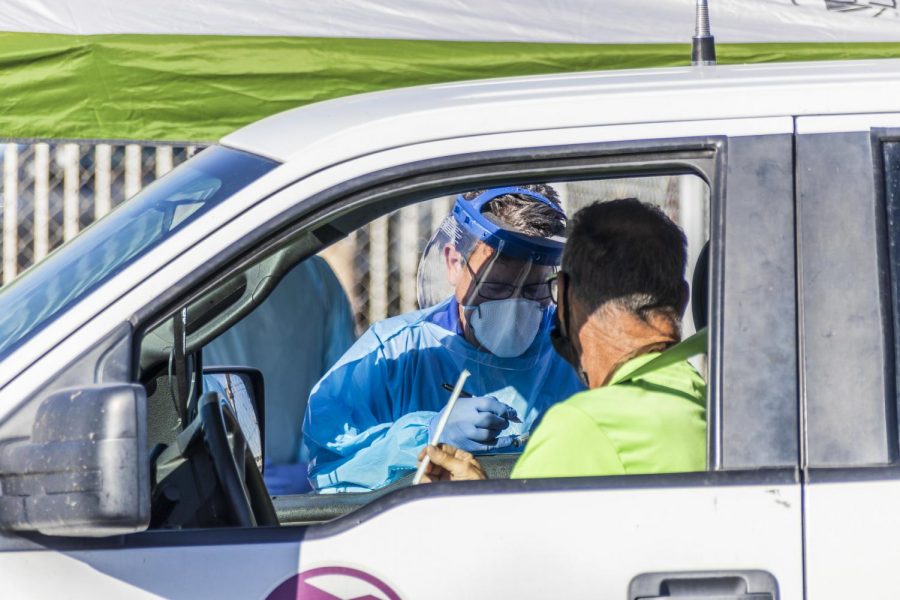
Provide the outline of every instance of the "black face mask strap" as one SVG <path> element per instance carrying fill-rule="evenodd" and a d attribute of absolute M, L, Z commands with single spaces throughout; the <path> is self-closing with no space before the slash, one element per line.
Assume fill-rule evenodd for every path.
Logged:
<path fill-rule="evenodd" d="M 567 312 L 564 316 L 565 336 L 569 341 L 576 364 L 573 365 L 581 381 L 586 388 L 590 388 L 590 384 L 588 376 L 586 372 L 583 368 L 572 338 L 570 332 L 569 317 L 571 302 L 571 297 L 569 293 L 570 285 L 571 281 L 567 275 L 565 275 L 566 279 L 565 288 L 565 303 L 567 308 Z"/>
<path fill-rule="evenodd" d="M 570 280 L 567 274 L 563 271 L 559 271 L 557 277 L 561 278 L 565 277 L 564 292 L 563 297 L 566 307 L 566 312 L 560 319 L 560 306 L 557 305 L 556 319 L 557 323 L 554 331 L 551 331 L 551 341 L 555 349 L 575 370 L 579 378 L 584 385 L 589 388 L 589 380 L 586 373 L 583 369 L 572 339 L 569 318 L 571 302 L 569 291 L 570 285 Z"/>
<path fill-rule="evenodd" d="M 569 314 L 570 300 L 569 295 L 570 281 L 567 274 L 561 271 L 558 276 L 559 277 L 564 278 L 565 283 L 564 286 L 564 299 L 566 307 L 566 311 L 562 323 L 565 330 L 563 334 L 571 343 L 569 320 Z M 559 312 L 559 305 L 556 310 Z M 574 344 L 573 346 L 573 352 L 574 350 Z"/>

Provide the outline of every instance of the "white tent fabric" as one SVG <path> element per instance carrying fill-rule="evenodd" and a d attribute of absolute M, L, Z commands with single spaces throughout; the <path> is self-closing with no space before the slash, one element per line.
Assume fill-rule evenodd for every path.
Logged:
<path fill-rule="evenodd" d="M 0 136 L 13 138 L 116 139 L 211 141 L 247 123 L 282 110 L 327 99 L 392 88 L 480 78 L 611 69 L 659 67 L 688 64 L 697 0 L 0 0 Z M 883 58 L 900 56 L 900 0 L 708 0 L 720 63 Z"/>
<path fill-rule="evenodd" d="M 4 0 L 0 16 L 0 31 L 88 35 L 99 34 L 190 34 L 412 39 L 456 41 L 504 41 L 621 44 L 687 43 L 693 31 L 694 0 L 389 0 L 107 0 Z M 775 42 L 900 42 L 900 9 L 898 0 L 709 0 L 713 34 L 720 43 Z"/>

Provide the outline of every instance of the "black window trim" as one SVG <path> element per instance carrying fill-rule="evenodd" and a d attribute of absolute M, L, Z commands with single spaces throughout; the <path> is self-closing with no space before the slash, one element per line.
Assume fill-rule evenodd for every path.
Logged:
<path fill-rule="evenodd" d="M 797 466 L 800 456 L 800 406 L 797 323 L 797 294 L 794 136 L 788 132 L 769 135 L 731 137 L 728 141 L 726 200 L 720 213 L 726 233 L 718 247 L 713 239 L 711 262 L 713 292 L 724 294 L 712 311 L 719 310 L 718 330 L 712 332 L 712 347 L 719 349 L 720 376 L 712 385 L 728 385 L 727 390 L 717 390 L 724 408 L 717 424 L 722 437 L 722 465 L 730 469 Z"/>
<path fill-rule="evenodd" d="M 813 159 L 821 162 L 820 154 L 833 152 L 863 165 L 848 172 L 822 172 L 822 176 L 830 187 L 857 191 L 858 202 L 845 201 L 838 205 L 841 210 L 858 210 L 860 206 L 872 209 L 871 230 L 841 240 L 841 248 L 855 257 L 856 270 L 864 271 L 876 287 L 844 285 L 841 294 L 852 294 L 851 303 L 863 294 L 876 295 L 878 317 L 871 319 L 861 317 L 860 325 L 849 334 L 847 326 L 837 329 L 834 338 L 817 335 L 804 300 L 812 293 L 802 290 L 808 283 L 799 270 L 800 344 L 803 370 L 801 374 L 804 421 L 802 431 L 804 454 L 802 464 L 810 482 L 855 480 L 857 476 L 866 478 L 875 473 L 894 473 L 891 467 L 900 466 L 897 408 L 898 373 L 895 363 L 896 349 L 894 300 L 900 283 L 893 279 L 889 247 L 889 209 L 886 191 L 884 143 L 900 141 L 900 129 L 872 127 L 868 131 L 798 134 L 798 152 L 804 152 L 811 157 L 798 156 L 798 161 Z M 815 418 L 815 410 L 833 412 L 841 400 L 833 390 L 810 390 L 821 376 L 810 363 L 810 356 L 827 361 L 829 356 L 853 364 L 859 360 L 856 382 L 860 388 L 853 398 L 852 418 L 842 418 L 839 426 Z M 803 180 L 798 166 L 798 232 L 804 227 L 827 228 L 831 222 L 810 210 L 803 211 Z M 805 247 L 803 235 L 798 234 L 798 264 L 816 265 L 815 261 L 821 261 L 814 249 Z M 867 252 L 874 252 L 876 264 L 869 264 Z M 865 368 L 872 368 L 878 377 L 867 376 Z M 833 265 L 827 281 L 836 281 Z M 872 347 L 879 345 L 877 359 L 872 356 Z M 828 202 L 828 198 L 814 198 L 818 202 Z M 871 474 L 853 473 L 863 470 Z"/>

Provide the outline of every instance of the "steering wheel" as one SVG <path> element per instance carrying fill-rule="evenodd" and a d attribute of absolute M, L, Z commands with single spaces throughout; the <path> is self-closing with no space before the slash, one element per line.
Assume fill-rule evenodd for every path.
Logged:
<path fill-rule="evenodd" d="M 278 525 L 277 515 L 255 459 L 249 449 L 236 417 L 230 405 L 221 399 L 217 392 L 206 392 L 199 401 L 199 416 L 202 435 L 210 454 L 216 476 L 225 495 L 226 504 L 235 525 L 246 527 L 261 525 Z M 228 435 L 230 430 L 233 438 L 233 447 L 229 444 Z"/>

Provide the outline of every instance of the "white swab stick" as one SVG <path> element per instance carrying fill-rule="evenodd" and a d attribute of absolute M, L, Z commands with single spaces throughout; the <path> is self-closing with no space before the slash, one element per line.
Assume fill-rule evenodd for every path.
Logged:
<path fill-rule="evenodd" d="M 470 375 L 469 370 L 463 369 L 454 387 L 445 409 L 439 420 L 433 436 L 428 445 L 434 446 L 438 445 L 444 428 L 453 409 L 457 400 L 461 394 L 465 381 Z M 426 454 L 423 459 L 417 470 L 413 480 L 412 485 L 418 485 L 427 467 L 430 463 L 429 456 Z"/>

